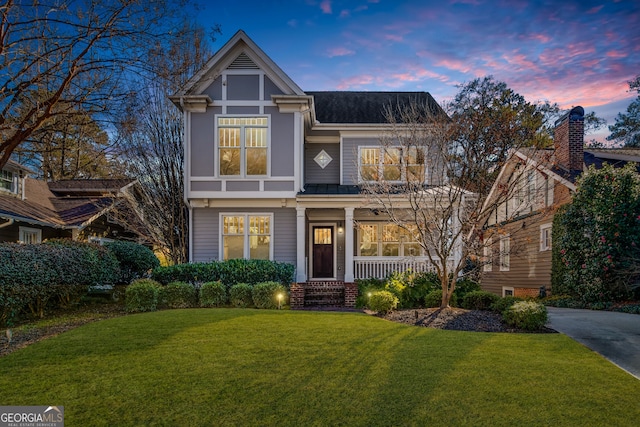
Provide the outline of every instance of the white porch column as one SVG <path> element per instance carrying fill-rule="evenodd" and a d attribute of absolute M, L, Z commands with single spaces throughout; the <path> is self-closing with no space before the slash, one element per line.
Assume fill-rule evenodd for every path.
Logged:
<path fill-rule="evenodd" d="M 353 220 L 354 211 L 354 207 L 345 207 L 345 247 L 345 273 L 344 281 L 348 283 L 354 282 L 354 255 L 353 251 L 354 245 L 354 218 Z"/>
<path fill-rule="evenodd" d="M 296 207 L 297 218 L 296 227 L 297 256 L 296 267 L 296 283 L 302 283 L 307 281 L 306 266 L 305 233 L 305 207 Z"/>

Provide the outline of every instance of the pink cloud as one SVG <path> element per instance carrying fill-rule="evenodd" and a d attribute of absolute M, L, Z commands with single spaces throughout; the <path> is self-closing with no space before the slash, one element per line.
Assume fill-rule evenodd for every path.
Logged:
<path fill-rule="evenodd" d="M 323 13 L 327 14 L 331 14 L 332 13 L 332 9 L 331 0 L 324 0 L 320 3 L 320 7 Z"/>
<path fill-rule="evenodd" d="M 607 53 L 606 51 L 606 56 L 610 58 L 624 58 L 628 56 L 627 53 L 619 51 L 608 51 Z"/>
<path fill-rule="evenodd" d="M 447 69 L 460 72 L 465 73 L 469 72 L 471 67 L 468 63 L 463 61 L 452 59 L 441 59 L 435 63 L 435 66 L 447 68 Z"/>
<path fill-rule="evenodd" d="M 548 35 L 543 34 L 539 33 L 540 34 L 530 34 L 528 38 L 532 40 L 538 41 L 542 43 L 547 43 L 552 40 L 551 39 Z"/>
<path fill-rule="evenodd" d="M 396 42 L 401 42 L 404 40 L 402 36 L 401 35 L 391 34 L 387 34 L 383 37 L 387 40 L 393 41 Z"/>
<path fill-rule="evenodd" d="M 585 13 L 590 14 L 595 14 L 599 12 L 604 6 L 605 5 L 600 5 L 592 8 Z"/>
<path fill-rule="evenodd" d="M 337 89 L 341 90 L 345 90 L 352 89 L 355 87 L 369 85 L 375 82 L 375 78 L 370 75 L 362 74 L 364 75 L 353 76 L 342 80 L 337 84 Z"/>
<path fill-rule="evenodd" d="M 336 48 L 332 48 L 327 52 L 327 56 L 331 58 L 336 57 L 347 56 L 355 54 L 355 51 L 342 47 L 334 47 Z"/>

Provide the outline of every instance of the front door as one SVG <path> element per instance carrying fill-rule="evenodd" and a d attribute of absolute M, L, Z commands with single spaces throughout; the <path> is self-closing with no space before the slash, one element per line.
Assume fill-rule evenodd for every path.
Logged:
<path fill-rule="evenodd" d="M 313 278 L 334 278 L 334 245 L 333 226 L 312 226 L 313 246 Z"/>

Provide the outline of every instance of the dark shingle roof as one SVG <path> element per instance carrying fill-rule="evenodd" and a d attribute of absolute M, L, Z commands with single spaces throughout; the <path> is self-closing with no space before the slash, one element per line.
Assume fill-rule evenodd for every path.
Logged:
<path fill-rule="evenodd" d="M 321 123 L 352 124 L 377 124 L 388 123 L 385 114 L 385 108 L 401 105 L 408 105 L 413 102 L 421 106 L 427 106 L 431 113 L 440 117 L 447 117 L 442 109 L 428 92 L 360 92 L 338 91 L 325 92 L 319 91 L 305 92 L 313 96 L 317 121 Z"/>
<path fill-rule="evenodd" d="M 358 195 L 361 191 L 359 186 L 353 185 L 325 184 L 306 184 L 304 188 L 304 192 L 299 193 L 299 195 Z"/>

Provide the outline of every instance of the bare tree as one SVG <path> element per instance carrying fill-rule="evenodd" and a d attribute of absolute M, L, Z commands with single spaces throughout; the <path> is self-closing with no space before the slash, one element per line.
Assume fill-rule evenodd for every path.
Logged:
<path fill-rule="evenodd" d="M 527 175 L 533 165 L 524 163 L 508 171 L 510 177 L 490 191 L 504 164 L 512 160 L 516 150 L 525 146 L 533 150 L 543 136 L 539 135 L 544 123 L 543 111 L 513 92 L 503 84 L 484 79 L 475 81 L 463 88 L 459 96 L 449 108 L 450 118 L 425 106 L 415 104 L 390 108 L 386 114 L 392 130 L 381 139 L 382 167 L 369 170 L 362 168 L 360 172 L 372 206 L 381 206 L 386 216 L 414 241 L 419 242 L 429 262 L 437 274 L 442 288 L 442 308 L 447 307 L 455 289 L 457 279 L 462 275 L 469 259 L 477 254 L 486 241 L 478 238 L 478 233 L 488 216 L 495 213 L 508 200 L 515 198 L 518 204 L 513 211 L 502 213 L 502 221 L 507 221 L 540 201 L 541 194 L 525 194 L 527 188 Z"/>
<path fill-rule="evenodd" d="M 189 211 L 184 199 L 184 171 L 183 126 L 181 112 L 169 101 L 169 96 L 185 83 L 187 79 L 203 66 L 210 53 L 204 30 L 186 21 L 168 43 L 153 45 L 146 57 L 153 71 L 142 75 L 138 83 L 145 91 L 137 91 L 136 96 L 129 99 L 128 107 L 119 129 L 119 145 L 122 151 L 121 158 L 126 163 L 128 174 L 138 178 L 139 183 L 130 201 L 144 221 L 155 246 L 164 251 L 169 263 L 183 263 L 188 261 L 188 239 Z M 127 221 L 125 210 L 122 221 Z"/>
<path fill-rule="evenodd" d="M 142 54 L 159 38 L 169 35 L 183 3 L 164 0 L 125 0 L 113 1 L 91 0 L 52 0 L 45 2 L 33 0 L 7 0 L 0 8 L 0 60 L 2 64 L 0 75 L 0 167 L 4 166 L 16 148 L 30 139 L 32 144 L 39 143 L 32 138 L 40 129 L 55 132 L 56 123 L 69 122 L 71 117 L 83 115 L 108 122 L 109 116 L 128 95 L 127 85 L 123 84 L 131 74 L 148 68 Z"/>

